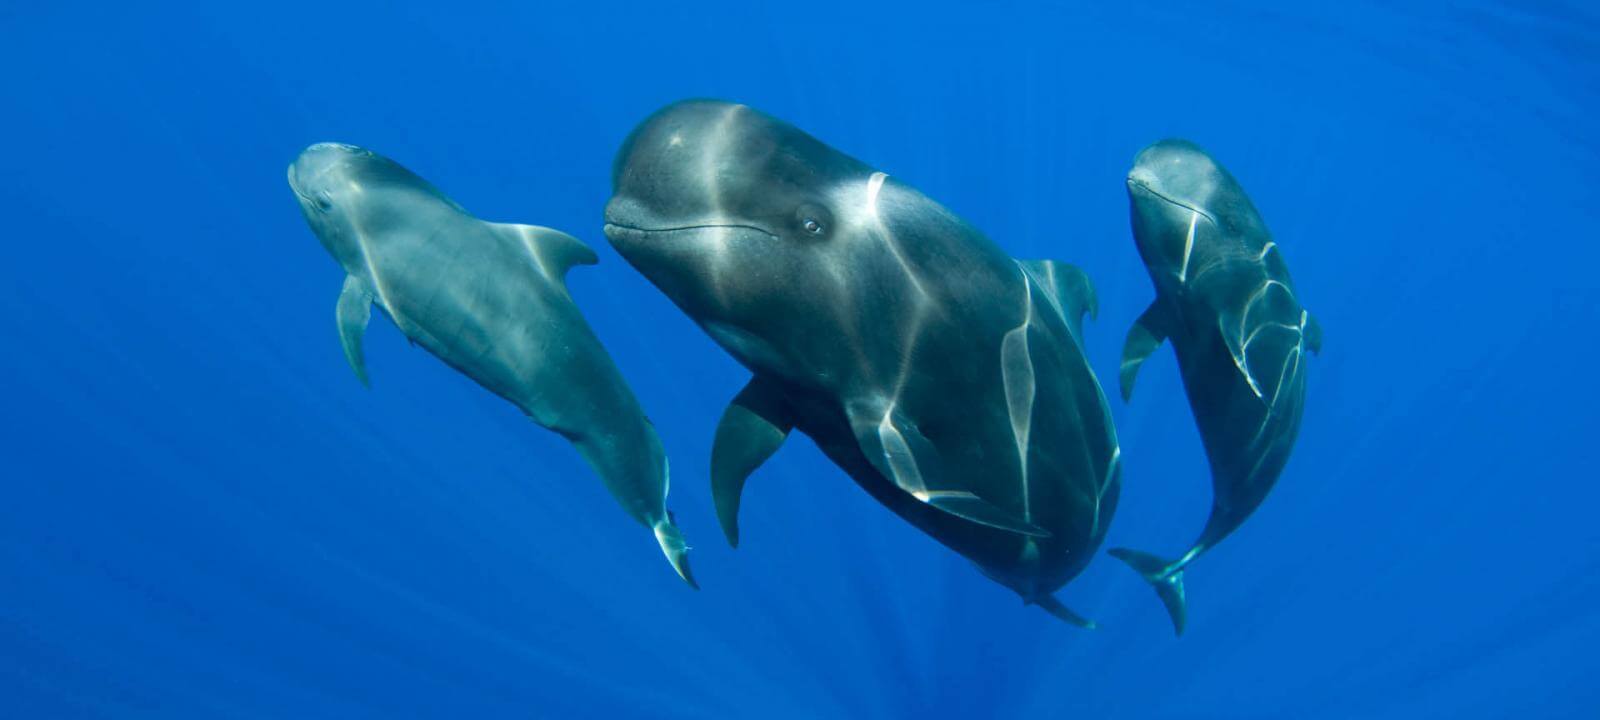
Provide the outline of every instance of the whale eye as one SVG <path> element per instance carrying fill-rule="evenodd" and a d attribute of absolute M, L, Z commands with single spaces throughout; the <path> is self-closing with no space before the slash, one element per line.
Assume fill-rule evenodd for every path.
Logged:
<path fill-rule="evenodd" d="M 828 232 L 831 224 L 832 216 L 826 208 L 819 204 L 806 202 L 797 207 L 793 217 L 799 229 L 806 235 L 817 237 L 825 236 Z"/>
<path fill-rule="evenodd" d="M 314 194 L 314 202 L 319 210 L 326 212 L 332 209 L 332 204 L 327 192 L 319 191 Z"/>

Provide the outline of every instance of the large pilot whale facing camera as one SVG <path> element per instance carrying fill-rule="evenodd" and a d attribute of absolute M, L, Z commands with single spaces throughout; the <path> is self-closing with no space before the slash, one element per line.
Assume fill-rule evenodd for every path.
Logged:
<path fill-rule="evenodd" d="M 1165 340 L 1170 340 L 1210 464 L 1214 496 L 1210 516 L 1197 540 L 1176 561 L 1129 549 L 1111 550 L 1152 584 L 1167 609 L 1178 634 L 1186 627 L 1184 571 L 1194 560 L 1239 527 L 1266 498 L 1286 464 L 1300 428 L 1305 395 L 1307 353 L 1320 350 L 1321 332 L 1316 320 L 1300 305 L 1283 256 L 1246 193 L 1230 173 L 1192 142 L 1165 139 L 1142 150 L 1127 178 L 1133 235 L 1156 289 L 1156 298 L 1127 334 L 1119 380 L 1124 401 L 1130 397 L 1139 367 Z"/>
<path fill-rule="evenodd" d="M 875 499 L 934 538 L 972 561 L 988 576 L 1070 623 L 1093 626 L 1052 596 L 1090 562 L 1107 531 L 1118 497 L 1121 458 L 1106 401 L 1081 348 L 1080 319 L 1096 302 L 1084 273 L 1062 262 L 1013 260 L 977 230 L 920 192 L 778 120 L 740 104 L 690 100 L 663 108 L 637 127 L 618 152 L 604 231 L 621 254 L 755 375 L 724 412 L 712 454 L 713 496 L 729 542 L 738 543 L 738 501 L 747 476 L 778 449 L 792 428 L 804 433 Z"/>
<path fill-rule="evenodd" d="M 345 355 L 363 384 L 367 378 L 361 341 L 373 305 L 389 316 L 404 335 L 490 391 L 511 402 L 539 424 L 571 440 L 630 516 L 653 530 L 660 547 L 683 580 L 694 586 L 684 541 L 665 506 L 668 484 L 667 462 L 658 437 L 606 351 L 582 317 L 567 290 L 563 277 L 573 265 L 597 262 L 592 250 L 568 234 L 542 227 L 480 221 L 421 178 L 387 158 L 354 146 L 325 143 L 309 146 L 289 168 L 288 181 L 312 230 L 347 273 L 335 313 Z"/>

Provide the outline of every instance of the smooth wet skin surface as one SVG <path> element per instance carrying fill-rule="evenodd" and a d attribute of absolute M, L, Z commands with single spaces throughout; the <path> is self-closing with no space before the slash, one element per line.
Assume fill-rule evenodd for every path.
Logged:
<path fill-rule="evenodd" d="M 1093 297 L 1087 283 L 1054 285 L 1054 265 L 1042 264 L 1038 280 L 974 229 L 920 193 L 760 111 L 725 101 L 685 101 L 658 111 L 633 131 L 618 152 L 605 228 L 616 249 L 756 376 L 727 413 L 713 458 L 719 514 L 732 540 L 744 477 L 772 453 L 790 426 L 802 431 L 875 498 L 1024 597 L 1081 623 L 1049 595 L 1084 568 L 1110 525 L 1119 475 L 1115 436 L 1102 395 L 1072 328 Z"/>
<path fill-rule="evenodd" d="M 1598 466 L 1600 229 L 1600 9 L 1587 2 L 1324 3 L 851 2 L 278 2 L 264 4 L 0 2 L 3 258 L 0 263 L 0 718 L 26 720 L 604 718 L 1243 720 L 1591 719 L 1600 700 L 1600 542 Z M 726 97 L 775 115 L 867 165 L 939 202 L 1015 258 L 1070 261 L 1093 278 L 1100 313 L 1082 324 L 1084 355 L 1110 398 L 1123 471 L 1115 516 L 1095 558 L 1057 594 L 1100 628 L 1088 633 L 1042 613 L 878 501 L 799 429 L 748 478 L 738 510 L 739 549 L 727 547 L 709 480 L 720 420 L 752 374 L 614 248 L 602 231 L 617 150 L 639 122 L 669 101 Z M 346 271 L 314 237 L 285 178 L 295 154 L 320 139 L 356 144 L 397 160 L 484 220 L 542 224 L 582 240 L 600 261 L 566 273 L 568 293 L 643 407 L 672 462 L 669 506 L 689 540 L 700 591 L 691 593 L 570 442 L 422 349 L 375 308 L 363 339 L 369 389 L 350 370 L 333 319 Z M 1307 398 L 1291 457 L 1262 506 L 1187 573 L 1189 626 L 1179 639 L 1147 584 L 1105 551 L 1122 545 L 1177 558 L 1205 526 L 1215 491 L 1176 355 L 1163 344 L 1141 367 L 1131 403 L 1116 389 L 1123 340 L 1157 293 L 1131 235 L 1127 175 L 1139 150 L 1166 136 L 1195 141 L 1239 179 L 1283 250 L 1298 299 L 1325 327 L 1323 353 L 1307 357 Z M 1022 372 L 997 382 L 995 475 L 1017 454 L 1010 400 L 1026 398 Z M 997 369 L 1022 311 L 982 339 Z M 1047 372 L 1032 345 L 1034 387 Z"/>
<path fill-rule="evenodd" d="M 629 516 L 652 530 L 675 571 L 692 586 L 685 543 L 664 505 L 669 483 L 667 462 L 659 441 L 633 395 L 567 293 L 564 274 L 574 265 L 596 263 L 593 252 L 575 238 L 545 227 L 481 222 L 424 180 L 394 162 L 365 149 L 339 143 L 320 143 L 305 149 L 289 168 L 288 181 L 313 232 L 347 273 L 335 315 L 346 358 L 363 384 L 369 381 L 362 341 L 372 306 L 378 307 L 407 337 L 483 387 L 513 403 L 535 421 L 573 442 Z"/>
<path fill-rule="evenodd" d="M 1186 625 L 1184 572 L 1190 563 L 1234 531 L 1260 506 L 1284 469 L 1300 428 L 1306 392 L 1308 356 L 1320 350 L 1321 327 L 1299 303 L 1281 251 L 1245 192 L 1231 174 L 1195 144 L 1182 140 L 1163 140 L 1139 152 L 1127 180 L 1135 241 L 1158 295 L 1128 333 L 1120 369 L 1122 396 L 1129 400 L 1141 365 L 1163 343 L 1170 342 L 1176 352 L 1183 383 L 1209 459 L 1214 493 L 1209 519 L 1192 546 L 1172 559 L 1124 548 L 1111 551 L 1152 583 L 1181 635 Z"/>

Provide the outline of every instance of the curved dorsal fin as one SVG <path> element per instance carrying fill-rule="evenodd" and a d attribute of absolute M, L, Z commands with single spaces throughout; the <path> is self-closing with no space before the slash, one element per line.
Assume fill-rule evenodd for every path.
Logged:
<path fill-rule="evenodd" d="M 594 251 L 581 241 L 561 231 L 542 226 L 500 223 L 491 223 L 494 229 L 510 236 L 523 244 L 545 272 L 554 279 L 561 279 L 573 265 L 593 265 L 599 261 Z"/>
<path fill-rule="evenodd" d="M 1082 316 L 1087 312 L 1092 318 L 1098 314 L 1098 303 L 1096 293 L 1086 273 L 1076 266 L 1068 263 L 1050 260 L 1018 260 L 1018 264 L 1046 293 L 1081 343 L 1082 339 Z"/>

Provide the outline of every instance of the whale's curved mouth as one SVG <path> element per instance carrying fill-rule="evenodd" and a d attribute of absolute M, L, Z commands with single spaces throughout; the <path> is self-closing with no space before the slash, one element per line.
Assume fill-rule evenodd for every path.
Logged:
<path fill-rule="evenodd" d="M 639 237 L 652 236 L 666 236 L 679 235 L 719 229 L 752 231 L 771 238 L 777 238 L 774 234 L 762 228 L 753 225 L 732 223 L 709 223 L 662 227 L 641 227 L 607 220 L 603 227 L 603 231 L 608 237 L 629 236 Z"/>
<path fill-rule="evenodd" d="M 1214 225 L 1218 224 L 1216 218 L 1206 210 L 1189 203 L 1184 202 L 1164 194 L 1143 181 L 1130 176 L 1126 181 L 1130 190 L 1139 190 L 1171 205 L 1188 210 L 1205 218 Z"/>

